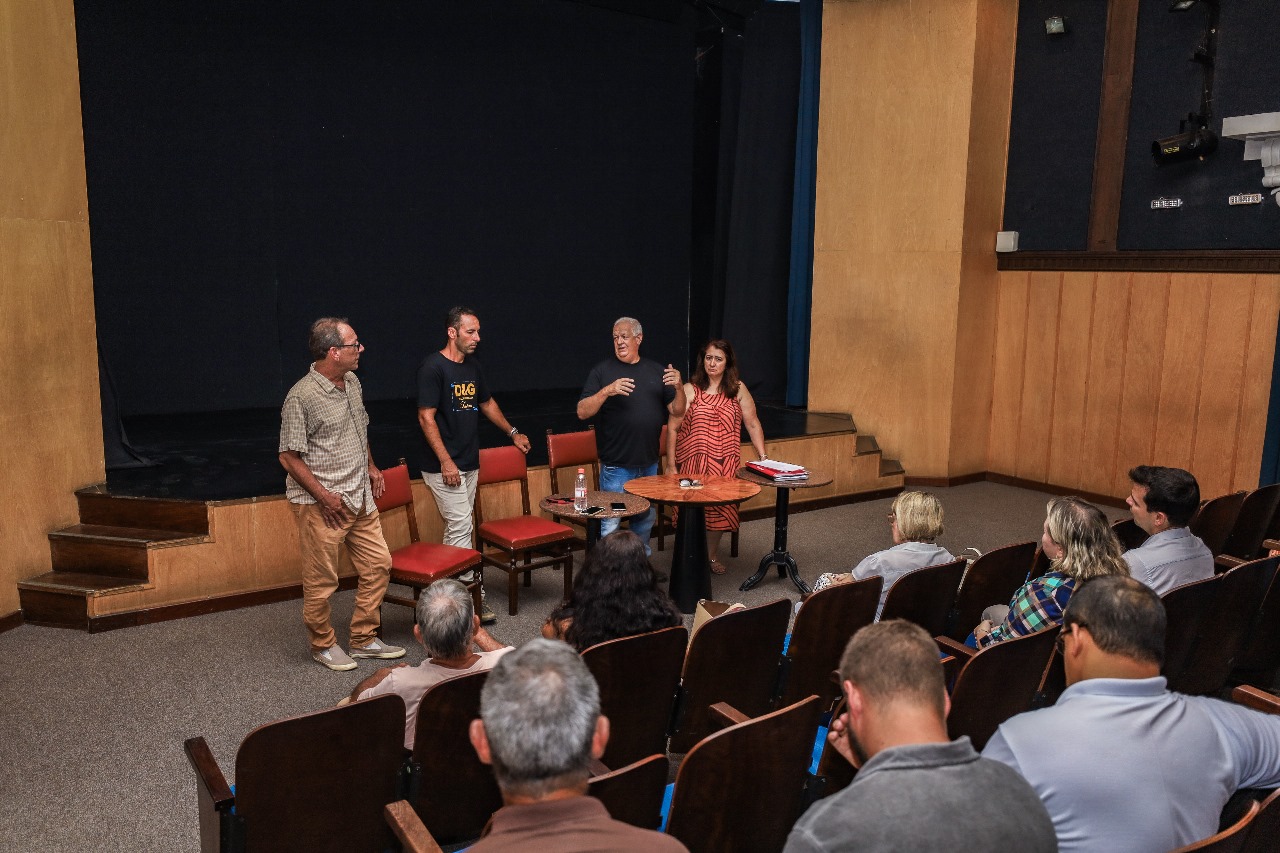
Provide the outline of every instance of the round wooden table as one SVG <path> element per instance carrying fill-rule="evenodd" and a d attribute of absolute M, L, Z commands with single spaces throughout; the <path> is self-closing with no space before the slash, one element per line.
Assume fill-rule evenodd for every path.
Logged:
<path fill-rule="evenodd" d="M 707 548 L 704 507 L 739 503 L 759 494 L 760 486 L 738 478 L 714 476 L 697 477 L 704 485 L 700 488 L 683 489 L 679 485 L 681 474 L 661 474 L 629 480 L 623 487 L 629 493 L 654 501 L 678 505 L 680 509 L 675 537 L 669 593 L 683 614 L 694 613 L 698 600 L 711 596 L 710 563 Z"/>
<path fill-rule="evenodd" d="M 792 489 L 813 488 L 827 485 L 834 481 L 832 477 L 823 473 L 810 470 L 805 479 L 780 482 L 747 468 L 738 471 L 738 478 L 748 482 L 772 487 L 778 490 L 775 508 L 775 538 L 772 552 L 761 559 L 757 572 L 743 582 L 739 589 L 743 591 L 750 590 L 764 578 L 770 566 L 777 565 L 779 577 L 787 575 L 801 593 L 809 593 L 810 589 L 800 577 L 795 559 L 789 554 L 787 545 L 789 498 Z"/>
<path fill-rule="evenodd" d="M 588 507 L 596 506 L 604 508 L 600 512 L 589 514 L 577 511 L 574 507 L 572 494 L 557 494 L 547 496 L 540 501 L 540 509 L 555 516 L 583 523 L 586 530 L 585 551 L 589 553 L 600 537 L 601 521 L 610 518 L 628 517 L 647 512 L 650 507 L 650 502 L 642 497 L 621 492 L 587 491 L 586 495 Z M 613 509 L 612 503 L 625 503 L 624 509 Z M 566 499 L 567 503 L 557 502 Z"/>

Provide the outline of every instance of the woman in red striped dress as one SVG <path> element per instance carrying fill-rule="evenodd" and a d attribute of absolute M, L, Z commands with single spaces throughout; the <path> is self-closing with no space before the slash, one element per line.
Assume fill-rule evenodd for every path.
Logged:
<path fill-rule="evenodd" d="M 760 459 L 767 459 L 762 430 L 750 392 L 740 380 L 733 348 L 727 341 L 716 339 L 703 346 L 691 382 L 684 385 L 688 406 L 683 416 L 669 418 L 668 435 L 675 435 L 677 440 L 668 442 L 668 468 L 686 476 L 734 476 L 741 465 L 741 428 L 745 424 L 752 445 Z M 712 573 L 722 574 L 727 570 L 718 560 L 718 548 L 724 532 L 738 529 L 738 511 L 735 505 L 705 508 L 709 552 Z"/>

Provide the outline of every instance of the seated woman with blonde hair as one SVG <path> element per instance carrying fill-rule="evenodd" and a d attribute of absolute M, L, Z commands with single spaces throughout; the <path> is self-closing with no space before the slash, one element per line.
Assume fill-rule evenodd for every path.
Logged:
<path fill-rule="evenodd" d="M 893 502 L 888 518 L 894 544 L 891 548 L 874 553 L 864 559 L 848 574 L 822 574 L 813 585 L 813 591 L 817 592 L 833 584 L 882 576 L 884 581 L 876 616 L 877 620 L 883 608 L 889 589 L 898 578 L 914 570 L 953 561 L 955 557 L 934 542 L 943 532 L 943 509 L 939 500 L 932 494 L 909 491 L 900 493 Z"/>
<path fill-rule="evenodd" d="M 1050 571 L 1028 582 L 1018 590 L 1007 608 L 1001 607 L 1002 619 L 985 618 L 974 630 L 973 638 L 978 648 L 1062 624 L 1064 611 L 1076 585 L 1091 578 L 1109 575 L 1130 576 L 1129 568 L 1122 557 L 1123 550 L 1105 514 L 1094 505 L 1077 497 L 1060 497 L 1048 501 L 1040 548 L 1050 560 Z"/>

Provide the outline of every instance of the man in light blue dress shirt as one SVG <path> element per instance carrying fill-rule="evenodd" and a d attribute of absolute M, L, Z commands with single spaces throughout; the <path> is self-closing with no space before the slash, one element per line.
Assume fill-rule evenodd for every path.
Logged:
<path fill-rule="evenodd" d="M 1133 576 L 1162 595 L 1176 587 L 1212 577 L 1214 573 L 1214 557 L 1201 539 L 1192 534 L 1187 526 L 1200 504 L 1200 492 L 1194 476 L 1182 469 L 1153 466 L 1137 466 L 1128 473 L 1133 487 L 1127 501 L 1135 523 L 1150 537 L 1140 546 L 1123 554 Z"/>
<path fill-rule="evenodd" d="M 1164 652 L 1165 612 L 1155 592 L 1132 578 L 1108 576 L 1085 582 L 1074 594 L 1066 612 L 1060 640 L 1068 686 L 1054 706 L 1014 717 L 1002 724 L 982 753 L 1017 769 L 1036 790 L 1052 818 L 1061 852 L 1121 850 L 1127 853 L 1162 853 L 1216 834 L 1222 807 L 1237 789 L 1280 786 L 1280 716 L 1265 715 L 1228 702 L 1170 692 L 1160 672 Z"/>

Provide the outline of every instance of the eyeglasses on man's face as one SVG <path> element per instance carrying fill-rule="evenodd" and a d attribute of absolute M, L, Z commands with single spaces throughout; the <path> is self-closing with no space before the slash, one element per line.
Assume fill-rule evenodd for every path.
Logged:
<path fill-rule="evenodd" d="M 1064 654 L 1065 642 L 1066 637 L 1074 632 L 1071 631 L 1072 626 L 1078 626 L 1082 628 L 1087 628 L 1087 624 L 1077 621 L 1070 623 L 1064 623 L 1058 636 L 1055 641 L 1055 647 L 1059 655 Z"/>
<path fill-rule="evenodd" d="M 346 348 L 350 347 L 352 348 L 363 349 L 362 343 L 358 340 L 351 343 L 335 345 L 334 348 Z"/>

